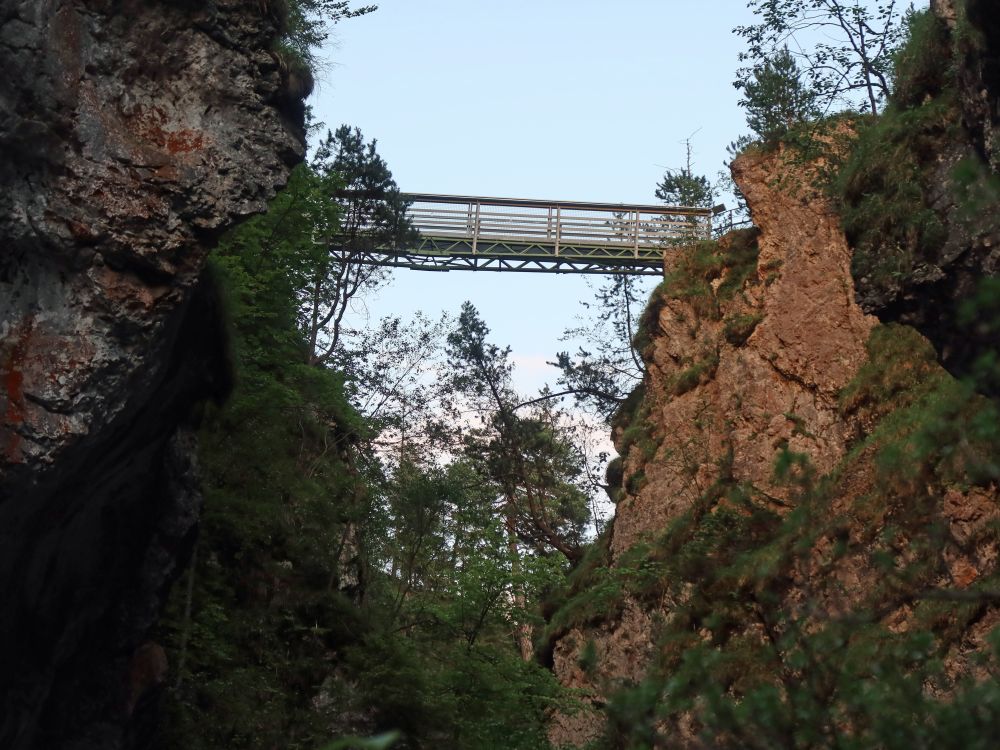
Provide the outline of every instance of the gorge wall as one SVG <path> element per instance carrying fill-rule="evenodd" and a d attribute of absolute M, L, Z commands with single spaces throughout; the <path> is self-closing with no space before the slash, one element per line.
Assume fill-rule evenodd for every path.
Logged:
<path fill-rule="evenodd" d="M 289 91 L 273 47 L 280 25 L 264 4 L 246 0 L 194 2 L 12 0 L 0 12 L 0 55 L 6 71 L 0 86 L 0 227 L 5 245 L 0 257 L 0 591 L 0 747 L 107 748 L 136 743 L 145 729 L 145 699 L 164 677 L 163 651 L 144 640 L 169 585 L 188 556 L 200 503 L 189 414 L 197 401 L 226 392 L 228 376 L 224 338 L 212 289 L 201 273 L 207 254 L 222 232 L 242 217 L 261 210 L 303 155 L 302 105 Z"/>
<path fill-rule="evenodd" d="M 996 528 L 1000 515 L 994 403 L 961 380 L 997 342 L 995 330 L 973 314 L 979 338 L 962 330 L 962 302 L 974 297 L 981 279 L 996 276 L 995 193 L 981 192 L 993 202 L 972 221 L 955 188 L 961 160 L 975 158 L 984 185 L 995 171 L 996 55 L 1000 42 L 987 3 L 935 3 L 935 33 L 960 62 L 944 107 L 936 91 L 889 112 L 952 121 L 915 127 L 943 148 L 920 157 L 924 201 L 945 228 L 935 252 L 911 258 L 910 273 L 897 273 L 891 284 L 860 274 L 837 208 L 818 173 L 828 165 L 796 148 L 751 149 L 732 163 L 733 176 L 748 201 L 756 228 L 667 254 L 664 283 L 654 292 L 635 343 L 648 366 L 645 381 L 615 419 L 614 439 L 622 459 L 608 470 L 617 505 L 613 525 L 574 574 L 550 622 L 541 652 L 563 684 L 577 690 L 580 706 L 553 715 L 549 737 L 557 747 L 835 747 L 837 733 L 864 747 L 878 747 L 893 710 L 877 702 L 905 682 L 913 642 L 937 665 L 914 680 L 909 709 L 958 689 L 964 679 L 996 675 L 988 634 L 1000 623 L 995 599 L 974 593 L 998 580 Z"/>

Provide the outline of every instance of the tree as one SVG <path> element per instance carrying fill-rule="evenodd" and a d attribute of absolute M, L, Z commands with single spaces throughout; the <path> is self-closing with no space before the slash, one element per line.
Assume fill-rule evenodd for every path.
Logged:
<path fill-rule="evenodd" d="M 739 70 L 734 86 L 742 90 L 754 79 L 754 72 L 771 61 L 775 62 L 783 49 L 788 49 L 801 68 L 817 101 L 825 110 L 838 103 L 852 107 L 857 106 L 876 115 L 888 96 L 891 83 L 892 57 L 901 39 L 903 31 L 902 17 L 896 0 L 865 2 L 861 0 L 749 0 L 748 5 L 761 19 L 759 23 L 736 27 L 733 32 L 747 40 L 748 49 L 740 54 L 740 60 L 751 64 Z"/>
<path fill-rule="evenodd" d="M 694 174 L 692 163 L 692 150 L 690 138 L 685 140 L 686 156 L 685 166 L 680 169 L 667 169 L 663 177 L 655 188 L 655 197 L 668 205 L 692 208 L 711 208 L 716 192 L 707 177 Z M 672 241 L 674 243 L 689 241 L 689 235 L 699 236 L 700 225 L 704 220 L 698 216 L 678 214 L 679 215 L 665 217 L 672 221 L 687 224 L 690 228 L 687 234 Z"/>
<path fill-rule="evenodd" d="M 453 431 L 447 421 L 445 403 L 451 394 L 443 371 L 442 352 L 446 333 L 454 323 L 450 315 L 444 314 L 434 321 L 419 311 L 406 320 L 393 316 L 384 318 L 376 325 L 358 332 L 345 342 L 336 360 L 348 379 L 348 393 L 357 408 L 375 428 L 374 446 L 384 463 L 401 463 L 413 454 L 430 455 L 448 451 L 454 447 Z"/>
<path fill-rule="evenodd" d="M 802 74 L 792 53 L 784 47 L 762 63 L 754 67 L 752 79 L 742 83 L 744 97 L 739 103 L 747 111 L 747 124 L 756 135 L 765 141 L 772 141 L 786 133 L 792 125 L 814 118 L 819 114 L 815 92 L 803 83 Z"/>
<path fill-rule="evenodd" d="M 313 749 L 333 734 L 368 734 L 391 729 L 405 730 L 410 746 L 459 748 L 502 747 L 542 750 L 545 713 L 560 691 L 551 673 L 533 661 L 524 661 L 516 635 L 529 628 L 538 597 L 561 572 L 551 558 L 511 552 L 503 519 L 496 511 L 498 488 L 464 458 L 443 467 L 430 455 L 419 464 L 408 451 L 395 467 L 378 460 L 367 437 L 385 426 L 356 413 L 347 401 L 342 373 L 304 362 L 305 338 L 297 324 L 298 288 L 312 279 L 310 263 L 324 261 L 324 246 L 298 242 L 316 175 L 302 166 L 265 216 L 254 217 L 224 239 L 211 261 L 231 315 L 236 387 L 224 408 L 207 407 L 200 435 L 200 459 L 206 499 L 196 563 L 175 590 L 160 636 L 179 668 L 165 698 L 171 719 L 157 738 L 157 747 L 208 750 L 221 747 Z M 398 398 L 396 387 L 411 363 L 424 360 L 429 339 L 387 324 L 379 333 L 388 339 L 375 356 L 402 356 L 390 384 L 380 386 L 375 398 Z"/>
<path fill-rule="evenodd" d="M 467 301 L 463 306 L 457 327 L 448 337 L 447 351 L 454 387 L 480 415 L 480 426 L 468 430 L 465 439 L 465 452 L 500 490 L 499 507 L 512 541 L 519 541 L 539 555 L 555 549 L 573 563 L 582 555 L 583 532 L 589 519 L 588 500 L 577 482 L 583 471 L 579 455 L 559 429 L 559 414 L 548 408 L 548 398 L 529 402 L 540 407 L 526 417 L 517 412 L 524 404 L 511 387 L 510 349 L 499 347 L 487 341 L 489 330 L 472 304 Z"/>
<path fill-rule="evenodd" d="M 377 153 L 375 139 L 366 144 L 359 129 L 343 125 L 334 133 L 329 133 L 317 150 L 312 169 L 327 181 L 338 180 L 339 187 L 320 200 L 336 205 L 338 212 L 336 228 L 327 223 L 314 227 L 312 241 L 323 243 L 329 253 L 316 267 L 310 284 L 303 294 L 303 326 L 308 342 L 307 362 L 319 366 L 328 363 L 337 355 L 344 330 L 344 321 L 353 299 L 359 295 L 372 292 L 387 281 L 387 269 L 364 262 L 367 255 L 377 248 L 395 245 L 406 240 L 413 231 L 405 212 L 407 207 L 385 162 Z"/>
<path fill-rule="evenodd" d="M 657 185 L 654 196 L 668 205 L 675 206 L 702 208 L 711 206 L 714 195 L 711 184 L 706 177 L 693 174 L 691 167 L 689 146 L 688 162 L 686 167 L 681 169 L 667 169 L 662 179 Z"/>
<path fill-rule="evenodd" d="M 342 0 L 287 0 L 284 6 L 284 33 L 282 39 L 283 46 L 309 68 L 314 70 L 317 64 L 316 52 L 328 38 L 330 34 L 330 27 L 341 21 L 361 16 L 376 11 L 378 6 L 373 5 L 351 8 L 351 2 Z"/>
<path fill-rule="evenodd" d="M 579 318 L 581 325 L 565 330 L 562 340 L 580 340 L 584 342 L 573 355 L 565 351 L 558 353 L 553 364 L 561 370 L 558 384 L 566 389 L 560 393 L 573 396 L 578 406 L 608 424 L 619 406 L 642 380 L 645 366 L 631 343 L 637 330 L 640 308 L 649 292 L 638 277 L 623 274 L 613 276 L 596 288 L 594 302 L 584 302 L 583 306 L 591 315 Z"/>
<path fill-rule="evenodd" d="M 642 380 L 646 366 L 631 344 L 638 330 L 641 306 L 645 303 L 649 291 L 637 277 L 622 274 L 612 277 L 597 288 L 594 302 L 584 302 L 584 308 L 592 314 L 581 320 L 581 324 L 564 332 L 563 340 L 582 339 L 585 343 L 572 355 L 565 351 L 557 353 L 555 361 L 550 363 L 562 371 L 557 383 L 565 389 L 552 396 L 572 395 L 579 406 L 608 423 L 618 407 Z M 711 208 L 716 193 L 708 178 L 694 173 L 691 143 L 689 138 L 685 141 L 686 159 L 684 168 L 667 170 L 655 189 L 655 197 L 671 206 Z M 697 222 L 699 217 L 677 215 L 673 220 Z"/>

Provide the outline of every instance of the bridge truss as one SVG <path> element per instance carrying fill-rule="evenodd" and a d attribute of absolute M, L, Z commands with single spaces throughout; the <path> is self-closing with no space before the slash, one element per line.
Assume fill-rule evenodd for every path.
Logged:
<path fill-rule="evenodd" d="M 407 214 L 416 232 L 415 239 L 401 246 L 377 248 L 363 252 L 333 247 L 334 257 L 360 263 L 434 271 L 469 270 L 568 273 L 661 275 L 663 255 L 668 246 L 712 237 L 712 210 L 686 207 L 548 201 L 425 194 L 403 194 L 410 205 Z"/>

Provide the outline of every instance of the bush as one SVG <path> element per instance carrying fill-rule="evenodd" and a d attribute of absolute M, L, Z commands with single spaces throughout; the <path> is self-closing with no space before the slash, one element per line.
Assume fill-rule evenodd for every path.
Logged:
<path fill-rule="evenodd" d="M 892 105 L 877 121 L 862 127 L 853 150 L 832 183 L 832 189 L 839 202 L 843 228 L 853 249 L 852 275 L 864 288 L 877 290 L 891 297 L 906 279 L 912 276 L 922 260 L 931 256 L 946 239 L 947 231 L 941 217 L 930 206 L 926 195 L 928 185 L 935 177 L 939 156 L 954 137 L 958 119 L 954 102 L 948 97 L 926 103 L 914 109 L 901 109 Z"/>

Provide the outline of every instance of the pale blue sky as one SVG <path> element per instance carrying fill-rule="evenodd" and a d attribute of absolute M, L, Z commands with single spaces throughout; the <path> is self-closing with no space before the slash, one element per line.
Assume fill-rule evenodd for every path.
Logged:
<path fill-rule="evenodd" d="M 656 203 L 652 193 L 665 168 L 684 166 L 684 138 L 692 136 L 696 171 L 714 178 L 726 158 L 725 147 L 745 130 L 733 83 L 740 43 L 730 29 L 750 19 L 744 0 L 619 0 L 613 3 L 594 0 L 514 0 L 492 3 L 451 0 L 382 0 L 376 13 L 343 23 L 325 54 L 328 65 L 312 101 L 316 117 L 332 128 L 344 123 L 361 127 L 366 138 L 378 138 L 379 148 L 402 191 L 618 202 Z M 455 312 L 466 298 L 474 302 L 493 331 L 494 342 L 511 345 L 521 366 L 519 384 L 526 392 L 556 377 L 541 364 L 567 345 L 557 341 L 589 293 L 583 276 L 471 272 L 431 273 L 397 270 L 393 284 L 368 304 L 370 315 L 406 314 L 420 308 L 432 315 L 443 309 Z"/>

